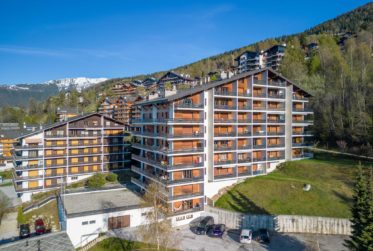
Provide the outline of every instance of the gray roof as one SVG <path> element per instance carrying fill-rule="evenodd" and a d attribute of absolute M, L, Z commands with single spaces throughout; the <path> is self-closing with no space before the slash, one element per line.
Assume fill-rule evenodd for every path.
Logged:
<path fill-rule="evenodd" d="M 15 130 L 16 129 L 12 129 L 8 130 L 0 130 L 0 139 L 3 138 L 14 139 L 28 132 L 30 131 L 28 131 L 23 129 L 19 129 Z"/>
<path fill-rule="evenodd" d="M 139 196 L 132 192 L 124 188 L 120 188 L 118 189 L 104 190 L 100 191 L 75 193 L 67 194 L 63 195 L 62 200 L 64 205 L 66 216 L 70 218 L 88 215 L 127 210 L 141 207 L 143 200 Z"/>
<path fill-rule="evenodd" d="M 279 73 L 270 68 L 262 68 L 264 69 L 252 70 L 254 71 L 249 71 L 235 75 L 233 77 L 221 80 L 211 82 L 207 84 L 194 87 L 167 97 L 159 98 L 154 99 L 140 102 L 136 102 L 135 105 L 145 104 L 160 103 L 172 101 L 191 95 L 196 93 L 210 89 L 230 82 L 235 81 L 241 78 L 249 76 L 257 73 L 265 71 L 269 71 L 285 80 L 298 88 L 302 90 L 311 96 L 310 92 L 306 91 L 298 85 L 294 83 L 290 80 L 284 77 Z"/>
<path fill-rule="evenodd" d="M 13 251 L 25 251 L 23 250 L 32 251 L 36 251 L 40 250 L 45 251 L 68 251 L 75 250 L 71 241 L 66 233 L 67 232 L 59 232 L 55 233 L 52 233 L 24 239 L 9 243 L 0 246 L 0 250 Z"/>
<path fill-rule="evenodd" d="M 123 123 L 112 118 L 106 116 L 102 114 L 95 112 L 91 113 L 89 113 L 76 116 L 70 118 L 64 121 L 59 122 L 48 125 L 44 127 L 40 130 L 35 131 L 31 133 L 29 133 L 22 135 L 17 138 L 18 139 L 26 137 L 40 133 L 46 130 L 67 124 L 68 122 L 72 122 L 88 117 L 95 115 L 101 116 L 105 118 L 116 122 L 116 123 L 124 125 Z"/>

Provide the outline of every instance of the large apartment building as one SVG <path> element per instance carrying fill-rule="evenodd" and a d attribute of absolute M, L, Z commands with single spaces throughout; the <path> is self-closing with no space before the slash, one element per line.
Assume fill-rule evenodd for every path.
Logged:
<path fill-rule="evenodd" d="M 48 190 L 86 178 L 95 173 L 123 169 L 129 164 L 130 160 L 129 145 L 124 142 L 125 133 L 123 124 L 112 119 L 96 113 L 79 116 L 48 126 L 41 130 L 27 134 L 18 138 L 18 143 L 14 148 L 13 160 L 14 162 L 14 183 L 15 189 L 23 201 L 29 200 L 32 193 Z"/>
<path fill-rule="evenodd" d="M 286 45 L 275 45 L 264 51 L 259 52 L 255 51 L 245 51 L 235 59 L 238 73 L 242 73 L 248 71 L 256 70 L 264 68 L 271 68 L 274 70 L 278 70 L 280 63 L 283 58 L 285 54 Z"/>
<path fill-rule="evenodd" d="M 164 200 L 175 214 L 199 211 L 203 210 L 206 200 L 216 194 L 221 188 L 234 184 L 239 180 L 272 172 L 281 161 L 310 157 L 304 148 L 309 145 L 309 127 L 312 123 L 312 112 L 309 106 L 310 94 L 269 68 L 237 74 L 230 78 L 212 82 L 177 94 L 134 104 L 133 133 L 135 138 L 132 170 L 139 175 L 138 179 L 132 179 L 133 183 L 145 191 L 149 182 L 157 182 L 163 185 Z"/>

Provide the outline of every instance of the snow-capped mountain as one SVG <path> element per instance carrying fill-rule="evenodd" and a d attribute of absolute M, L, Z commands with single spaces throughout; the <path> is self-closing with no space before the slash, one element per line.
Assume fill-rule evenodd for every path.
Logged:
<path fill-rule="evenodd" d="M 30 98 L 40 101 L 46 100 L 50 96 L 55 95 L 62 91 L 69 91 L 76 90 L 79 92 L 87 88 L 95 85 L 107 80 L 107 78 L 93 78 L 80 77 L 76 78 L 68 78 L 57 80 L 53 80 L 47 81 L 43 83 L 37 84 L 27 84 L 5 85 L 0 85 L 0 107 L 9 105 L 12 106 L 27 106 Z"/>
<path fill-rule="evenodd" d="M 66 90 L 70 90 L 75 89 L 79 92 L 83 90 L 84 89 L 102 82 L 107 80 L 107 78 L 93 78 L 79 77 L 77 78 L 68 78 L 57 80 L 51 80 L 44 83 L 45 84 L 56 84 L 59 90 L 59 91 Z"/>

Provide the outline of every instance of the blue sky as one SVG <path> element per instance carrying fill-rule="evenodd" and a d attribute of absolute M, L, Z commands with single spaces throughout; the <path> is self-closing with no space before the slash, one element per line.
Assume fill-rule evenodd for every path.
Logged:
<path fill-rule="evenodd" d="M 50 0 L 40 1 L 0 0 L 0 84 L 33 83 L 68 77 L 122 77 L 165 70 L 186 64 L 267 38 L 299 32 L 369 2 L 356 0 L 304 1 L 226 1 L 215 0 L 197 1 L 190 0 L 158 1 L 81 0 L 67 1 Z"/>

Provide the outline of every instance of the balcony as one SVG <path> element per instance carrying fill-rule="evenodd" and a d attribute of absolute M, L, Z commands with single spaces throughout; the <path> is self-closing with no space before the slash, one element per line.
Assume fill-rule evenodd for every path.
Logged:
<path fill-rule="evenodd" d="M 267 123 L 285 123 L 285 119 L 269 119 L 268 117 Z"/>
<path fill-rule="evenodd" d="M 253 147 L 255 149 L 261 149 L 266 148 L 266 144 L 254 144 Z"/>
<path fill-rule="evenodd" d="M 200 168 L 204 166 L 203 162 L 195 163 L 177 164 L 178 165 L 172 164 L 170 164 L 166 161 L 157 161 L 153 159 L 149 158 L 142 157 L 138 155 L 132 154 L 132 159 L 161 169 L 168 170 L 168 169 L 173 170 L 183 169 L 192 168 Z"/>
<path fill-rule="evenodd" d="M 292 131 L 293 136 L 301 135 L 302 136 L 311 136 L 313 135 L 312 131 L 308 130 L 303 130 L 305 131 Z"/>
<path fill-rule="evenodd" d="M 170 201 L 177 200 L 186 199 L 196 197 L 200 197 L 204 196 L 204 192 L 203 191 L 201 192 L 196 192 L 188 194 L 173 195 L 169 194 L 168 197 L 168 198 Z"/>
<path fill-rule="evenodd" d="M 254 104 L 253 109 L 254 110 L 266 110 L 267 109 L 266 106 L 255 106 Z"/>
<path fill-rule="evenodd" d="M 27 180 L 42 179 L 43 177 L 43 175 L 29 176 L 18 176 L 15 172 L 11 173 L 13 174 L 13 179 L 17 181 L 22 180 Z"/>
<path fill-rule="evenodd" d="M 266 92 L 253 92 L 253 98 L 263 98 L 267 97 L 267 96 Z"/>
<path fill-rule="evenodd" d="M 306 107 L 299 108 L 293 107 L 293 112 L 313 112 L 312 108 Z"/>
<path fill-rule="evenodd" d="M 267 134 L 269 136 L 281 135 L 285 135 L 285 131 L 268 131 Z"/>
<path fill-rule="evenodd" d="M 283 155 L 279 155 L 281 156 L 271 156 L 273 157 L 268 156 L 267 159 L 268 161 L 281 160 L 285 159 L 285 156 Z"/>
<path fill-rule="evenodd" d="M 238 110 L 251 110 L 251 105 L 249 104 L 245 105 L 238 105 Z"/>
<path fill-rule="evenodd" d="M 67 136 L 68 135 L 64 135 L 50 134 L 46 134 L 45 132 L 44 138 L 66 138 Z"/>
<path fill-rule="evenodd" d="M 203 132 L 195 132 L 193 133 L 167 133 L 166 136 L 168 138 L 203 138 L 204 134 Z"/>
<path fill-rule="evenodd" d="M 285 107 L 283 106 L 274 107 L 273 105 L 272 107 L 270 106 L 269 105 L 267 109 L 271 111 L 285 111 Z"/>
<path fill-rule="evenodd" d="M 204 177 L 202 175 L 197 177 L 193 177 L 187 178 L 185 177 L 181 179 L 173 180 L 165 173 L 165 174 L 155 174 L 145 170 L 143 170 L 135 166 L 131 166 L 131 170 L 136 173 L 140 174 L 159 182 L 167 186 L 168 185 L 180 184 L 187 183 L 195 182 L 199 182 L 203 181 Z"/>
<path fill-rule="evenodd" d="M 293 95 L 293 100 L 306 101 L 310 100 L 309 99 L 309 98 L 303 96 Z"/>
<path fill-rule="evenodd" d="M 267 148 L 280 148 L 285 147 L 285 144 L 283 143 L 279 143 L 277 144 L 267 144 Z"/>
<path fill-rule="evenodd" d="M 197 109 L 201 109 L 203 108 L 203 104 L 198 104 L 186 103 L 183 103 L 179 104 L 175 104 L 175 108 L 184 108 Z"/>
<path fill-rule="evenodd" d="M 235 92 L 227 91 L 215 90 L 215 95 L 224 96 L 237 96 L 237 93 Z"/>
<path fill-rule="evenodd" d="M 69 136 L 71 138 L 94 138 L 101 137 L 102 135 L 101 133 L 93 134 L 94 133 L 84 134 L 74 134 L 70 133 Z"/>
<path fill-rule="evenodd" d="M 242 132 L 238 132 L 238 136 L 242 136 L 240 137 L 245 136 L 251 136 L 251 132 L 249 131 L 244 131 Z"/>
<path fill-rule="evenodd" d="M 254 162 L 259 162 L 266 161 L 266 158 L 264 157 L 253 157 L 252 160 Z"/>
<path fill-rule="evenodd" d="M 253 123 L 265 123 L 266 121 L 266 119 L 264 118 L 253 118 Z"/>
<path fill-rule="evenodd" d="M 214 145 L 214 151 L 228 151 L 235 150 L 235 146 L 221 145 Z"/>
<path fill-rule="evenodd" d="M 237 121 L 239 123 L 249 123 L 252 121 L 248 118 L 238 118 Z"/>
<path fill-rule="evenodd" d="M 43 186 L 39 186 L 30 188 L 24 188 L 20 185 L 14 185 L 15 191 L 18 192 L 34 191 L 38 190 L 43 189 Z"/>
<path fill-rule="evenodd" d="M 221 160 L 214 161 L 214 165 L 224 165 L 233 164 L 237 162 L 234 160 L 225 160 L 221 159 Z"/>
<path fill-rule="evenodd" d="M 238 91 L 237 96 L 244 97 L 250 97 L 253 95 L 251 93 L 247 93 L 247 90 L 243 92 L 239 92 Z"/>
<path fill-rule="evenodd" d="M 203 119 L 201 118 L 184 119 L 180 118 L 169 118 L 167 119 L 133 119 L 132 122 L 134 124 L 157 124 L 155 123 L 163 124 L 182 123 L 203 123 Z"/>
<path fill-rule="evenodd" d="M 43 147 L 43 145 L 32 146 L 28 145 L 15 145 L 14 148 L 16 150 L 23 150 L 38 149 L 42 149 Z"/>
<path fill-rule="evenodd" d="M 253 84 L 256 85 L 267 85 L 266 81 L 264 80 L 255 80 L 255 78 Z"/>
<path fill-rule="evenodd" d="M 42 165 L 25 165 L 27 166 L 14 165 L 14 169 L 17 170 L 24 171 L 29 170 L 42 169 L 45 167 Z"/>
<path fill-rule="evenodd" d="M 230 105 L 214 104 L 214 108 L 216 109 L 225 110 L 236 110 L 237 108 L 237 106 L 231 105 Z"/>
<path fill-rule="evenodd" d="M 255 131 L 253 132 L 253 136 L 265 136 L 266 134 L 267 133 L 263 130 L 264 131 Z"/>
<path fill-rule="evenodd" d="M 312 124 L 313 122 L 313 120 L 301 119 L 293 119 L 292 122 L 296 124 Z"/>
<path fill-rule="evenodd" d="M 252 149 L 252 145 L 250 144 L 247 144 L 243 145 L 238 145 L 237 148 L 238 150 L 251 149 Z"/>
<path fill-rule="evenodd" d="M 247 157 L 245 158 L 241 158 L 240 160 L 240 157 L 237 161 L 237 163 L 251 163 L 252 162 L 251 158 Z"/>
<path fill-rule="evenodd" d="M 304 153 L 302 154 L 293 154 L 292 158 L 294 159 L 299 158 L 312 158 L 313 156 L 313 154 L 311 153 Z"/>
<path fill-rule="evenodd" d="M 279 81 L 269 80 L 268 83 L 269 86 L 284 87 L 286 87 L 286 82 Z"/>
<path fill-rule="evenodd" d="M 214 137 L 235 137 L 236 135 L 236 133 L 234 132 L 216 132 L 218 133 L 214 133 Z"/>
<path fill-rule="evenodd" d="M 133 147 L 147 150 L 160 152 L 164 154 L 169 154 L 184 153 L 188 153 L 203 152 L 205 148 L 201 147 L 188 148 L 176 149 L 172 149 L 162 146 L 153 146 L 145 145 L 137 143 L 135 143 L 131 145 Z"/>
<path fill-rule="evenodd" d="M 235 121 L 235 119 L 231 118 L 214 118 L 214 122 L 217 123 L 234 123 Z"/>
<path fill-rule="evenodd" d="M 13 154 L 13 160 L 15 161 L 30 160 L 36 160 L 44 158 L 42 157 L 44 156 L 37 155 L 21 156 L 20 156 Z"/>
<path fill-rule="evenodd" d="M 281 99 L 285 99 L 285 95 L 283 94 L 268 93 L 268 98 Z"/>
<path fill-rule="evenodd" d="M 236 176 L 236 174 L 232 173 L 228 173 L 230 174 L 223 174 L 215 175 L 214 173 L 214 179 L 222 179 L 235 178 Z"/>

